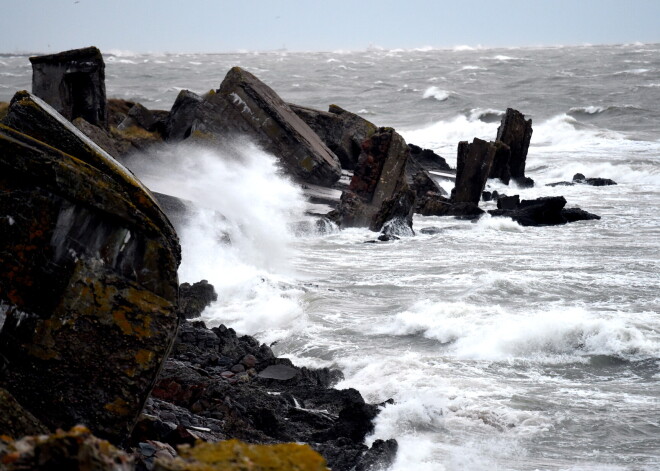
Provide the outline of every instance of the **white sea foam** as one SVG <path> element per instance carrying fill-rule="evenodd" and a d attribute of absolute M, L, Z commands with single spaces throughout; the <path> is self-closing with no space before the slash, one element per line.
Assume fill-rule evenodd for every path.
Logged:
<path fill-rule="evenodd" d="M 595 106 L 591 105 L 593 106 L 581 107 L 573 107 L 569 110 L 572 112 L 580 113 L 595 114 L 601 113 L 607 109 L 606 107 L 599 106 Z"/>
<path fill-rule="evenodd" d="M 182 247 L 182 261 L 179 273 L 181 281 L 195 282 L 205 278 L 215 286 L 220 299 L 205 311 L 204 316 L 210 324 L 227 323 L 241 333 L 260 334 L 260 341 L 272 341 L 305 320 L 299 299 L 302 293 L 292 285 L 294 278 L 290 263 L 292 252 L 289 223 L 303 218 L 304 201 L 299 188 L 280 176 L 275 159 L 250 143 L 239 142 L 221 151 L 186 145 L 167 147 L 152 155 L 136 157 L 133 169 L 153 190 L 191 201 L 199 208 L 180 232 Z"/>
<path fill-rule="evenodd" d="M 380 334 L 401 335 L 421 335 L 449 345 L 450 351 L 456 358 L 494 361 L 513 360 L 539 362 L 579 361 L 587 355 L 612 355 L 624 358 L 652 358 L 660 354 L 660 337 L 654 330 L 660 326 L 640 326 L 631 321 L 626 321 L 618 314 L 592 313 L 580 308 L 551 311 L 540 311 L 523 314 L 508 313 L 497 307 L 485 308 L 463 303 L 432 302 L 427 300 L 416 304 L 409 310 L 397 314 L 392 322 L 379 327 L 376 332 Z"/>
<path fill-rule="evenodd" d="M 431 86 L 425 90 L 423 94 L 423 98 L 433 98 L 439 101 L 444 101 L 448 99 L 450 95 L 450 92 L 440 89 L 435 86 Z"/>

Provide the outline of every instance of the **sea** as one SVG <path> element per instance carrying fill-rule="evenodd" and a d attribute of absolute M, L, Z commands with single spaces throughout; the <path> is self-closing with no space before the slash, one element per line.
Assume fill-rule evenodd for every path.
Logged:
<path fill-rule="evenodd" d="M 137 101 L 151 109 L 169 109 L 180 89 L 203 93 L 218 87 L 229 68 L 240 65 L 268 84 L 286 101 L 324 110 L 334 103 L 381 126 L 392 126 L 410 143 L 434 150 L 454 166 L 458 141 L 480 138 L 494 141 L 500 119 L 507 108 L 516 108 L 534 121 L 526 172 L 537 184 L 524 190 L 490 180 L 486 188 L 525 199 L 563 194 L 569 204 L 602 216 L 600 220 L 550 227 L 522 227 L 512 220 L 487 216 L 475 221 L 415 215 L 415 235 L 388 242 L 371 243 L 378 235 L 365 229 L 340 230 L 329 224 L 317 225 L 300 187 L 283 175 L 275 158 L 244 138 L 223 149 L 206 149 L 184 144 L 165 146 L 134 157 L 130 168 L 152 189 L 191 201 L 191 216 L 178 228 L 183 248 L 180 281 L 210 280 L 220 296 L 202 315 L 208 326 L 223 324 L 255 337 L 300 366 L 341 368 L 345 377 L 336 387 L 358 389 L 369 403 L 394 402 L 382 408 L 367 442 L 396 437 L 400 449 L 390 471 L 565 470 L 660 470 L 660 44 L 636 44 L 492 49 L 471 47 L 317 52 L 250 52 L 214 54 L 147 54 L 104 50 L 107 96 Z M 31 69 L 27 54 L 0 55 L 0 101 L 8 101 L 17 89 L 30 89 Z M 569 181 L 577 173 L 616 180 L 617 186 L 545 186 L 556 181 Z M 494 202 L 480 203 L 483 209 L 495 208 Z M 452 182 L 440 182 L 450 191 Z"/>

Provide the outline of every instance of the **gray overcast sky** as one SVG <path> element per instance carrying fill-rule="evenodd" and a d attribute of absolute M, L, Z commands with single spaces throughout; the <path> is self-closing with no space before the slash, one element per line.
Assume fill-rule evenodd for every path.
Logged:
<path fill-rule="evenodd" d="M 141 52 L 227 52 L 243 50 L 271 50 L 285 48 L 292 51 L 365 49 L 370 46 L 387 48 L 450 47 L 461 45 L 492 47 L 647 42 L 660 42 L 660 0 L 452 0 L 448 1 L 330 0 L 326 1 L 276 0 L 0 0 L 0 52 L 52 52 L 93 45 L 106 52 L 114 49 Z"/>

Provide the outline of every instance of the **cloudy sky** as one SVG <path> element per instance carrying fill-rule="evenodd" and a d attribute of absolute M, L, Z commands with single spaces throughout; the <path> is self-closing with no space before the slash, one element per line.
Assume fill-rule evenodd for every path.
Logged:
<path fill-rule="evenodd" d="M 0 53 L 31 52 L 46 53 L 93 45 L 103 50 L 123 50 L 139 52 L 227 52 L 245 50 L 271 50 L 285 48 L 292 51 L 365 49 L 370 46 L 388 48 L 451 47 L 462 45 L 483 47 L 660 42 L 660 0 L 412 0 L 402 1 L 380 0 L 231 0 L 0 0 Z"/>

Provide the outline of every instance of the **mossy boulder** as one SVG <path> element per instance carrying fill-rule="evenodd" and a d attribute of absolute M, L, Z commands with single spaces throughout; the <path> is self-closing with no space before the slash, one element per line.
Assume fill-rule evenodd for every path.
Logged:
<path fill-rule="evenodd" d="M 183 446 L 179 448 L 179 457 L 172 459 L 159 459 L 155 461 L 154 471 L 328 471 L 325 460 L 308 446 L 294 443 L 269 445 L 256 445 L 244 443 L 237 440 L 229 440 L 216 443 L 198 443 L 193 447 Z"/>
<path fill-rule="evenodd" d="M 178 324 L 176 309 L 178 298 L 177 270 L 180 260 L 180 249 L 176 233 L 149 192 L 124 168 L 101 151 L 93 151 L 74 135 L 63 146 L 78 153 L 73 155 L 0 124 L 0 313 L 6 317 L 0 333 L 0 356 L 4 361 L 0 381 L 30 412 L 51 429 L 83 423 L 100 436 L 119 442 L 129 435 L 175 337 Z"/>
<path fill-rule="evenodd" d="M 190 132 L 191 138 L 209 144 L 247 137 L 278 158 L 284 170 L 298 181 L 328 186 L 337 181 L 341 175 L 341 166 L 338 158 L 312 129 L 294 113 L 288 105 L 269 87 L 252 74 L 239 67 L 233 67 L 227 74 L 216 93 L 208 95 L 195 109 L 195 117 Z"/>

